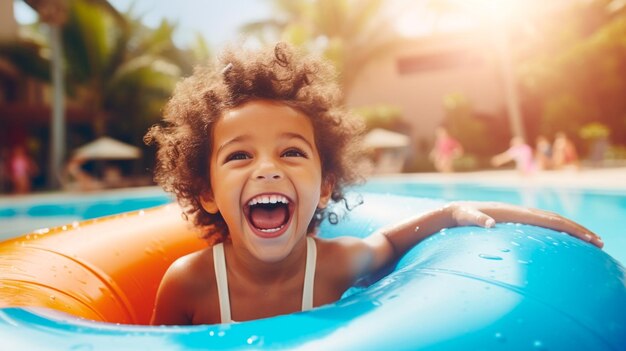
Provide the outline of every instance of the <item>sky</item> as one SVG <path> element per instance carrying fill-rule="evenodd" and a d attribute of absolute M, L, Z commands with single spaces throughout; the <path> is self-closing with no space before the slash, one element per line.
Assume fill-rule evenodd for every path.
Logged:
<path fill-rule="evenodd" d="M 201 33 L 211 46 L 221 46 L 227 42 L 238 39 L 238 28 L 242 25 L 257 20 L 270 18 L 272 14 L 271 0 L 109 0 L 109 2 L 119 10 L 124 12 L 134 3 L 133 13 L 143 16 L 143 22 L 150 27 L 156 27 L 164 17 L 178 24 L 174 39 L 179 46 L 185 46 L 193 41 L 197 32 Z M 15 0 L 14 4 L 16 20 L 20 23 L 31 23 L 36 21 L 37 17 L 29 6 L 20 0 Z"/>
<path fill-rule="evenodd" d="M 196 33 L 201 33 L 211 47 L 219 47 L 228 42 L 239 39 L 238 30 L 242 25 L 259 20 L 267 19 L 272 17 L 273 4 L 272 0 L 108 0 L 112 5 L 122 12 L 126 12 L 133 5 L 133 14 L 142 16 L 144 24 L 154 28 L 158 26 L 163 17 L 178 24 L 174 37 L 175 43 L 183 48 L 194 41 Z M 436 22 L 439 31 L 456 31 L 465 29 L 472 26 L 465 15 L 461 14 L 449 13 L 442 18 L 428 8 L 429 1 L 403 0 L 388 0 L 385 4 L 388 10 L 394 13 L 397 17 L 394 22 L 395 29 L 402 35 L 410 37 L 431 35 Z M 37 17 L 32 10 L 21 0 L 14 0 L 16 17 L 18 23 L 29 23 L 37 21 Z M 471 4 L 470 7 L 485 10 L 486 4 L 491 4 L 492 0 L 456 0 L 463 4 Z M 503 3 L 523 3 L 530 0 L 497 0 Z"/>
<path fill-rule="evenodd" d="M 143 17 L 143 23 L 154 29 L 164 17 L 178 25 L 173 40 L 181 47 L 185 47 L 194 42 L 196 33 L 200 33 L 207 40 L 209 47 L 218 48 L 239 38 L 238 30 L 242 25 L 255 21 L 271 18 L 273 14 L 273 0 L 108 0 L 112 5 L 122 12 L 126 12 L 132 4 L 134 14 Z M 514 12 L 535 6 L 549 7 L 541 0 L 450 0 L 451 3 L 456 3 L 461 12 L 448 11 L 445 16 L 432 8 L 430 1 L 406 0 L 387 0 L 384 5 L 395 14 L 394 27 L 402 35 L 409 37 L 428 36 L 435 32 L 457 32 L 473 27 L 477 18 L 483 19 L 490 14 L 501 19 L 507 18 L 502 14 Z M 14 0 L 15 15 L 18 22 L 22 24 L 36 22 L 37 16 L 33 10 L 21 0 Z M 573 0 L 550 0 L 550 4 L 561 4 Z M 467 13 L 481 13 L 480 17 L 468 16 Z M 626 0 L 619 0 L 622 4 Z"/>

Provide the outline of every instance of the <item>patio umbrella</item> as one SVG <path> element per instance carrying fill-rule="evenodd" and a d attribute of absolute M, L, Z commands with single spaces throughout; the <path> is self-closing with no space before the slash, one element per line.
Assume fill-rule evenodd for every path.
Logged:
<path fill-rule="evenodd" d="M 379 128 L 375 128 L 365 135 L 363 143 L 366 147 L 374 149 L 379 148 L 400 148 L 408 146 L 410 143 L 410 138 L 406 135 L 399 133 L 393 132 L 385 129 Z"/>
<path fill-rule="evenodd" d="M 135 159 L 141 157 L 141 152 L 139 148 L 108 137 L 101 137 L 74 150 L 73 155 L 74 158 L 89 160 L 104 159 Z"/>

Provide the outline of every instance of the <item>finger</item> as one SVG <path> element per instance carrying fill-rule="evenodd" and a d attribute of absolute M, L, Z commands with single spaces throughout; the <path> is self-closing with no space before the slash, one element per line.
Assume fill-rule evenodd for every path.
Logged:
<path fill-rule="evenodd" d="M 590 242 L 599 248 L 603 248 L 604 246 L 604 242 L 603 242 L 601 237 L 597 236 Z"/>
<path fill-rule="evenodd" d="M 457 222 L 461 225 L 475 225 L 487 228 L 491 228 L 495 225 L 495 221 L 493 218 L 482 212 L 473 208 L 463 207 L 459 209 L 459 213 Z"/>
<path fill-rule="evenodd" d="M 604 245 L 604 243 L 601 238 L 594 233 L 587 230 L 587 232 L 583 235 L 584 237 L 583 239 L 588 242 L 598 247 L 598 248 L 602 248 Z"/>
<path fill-rule="evenodd" d="M 567 219 L 558 215 L 554 213 L 549 212 L 545 212 L 544 215 L 548 220 L 550 225 L 546 225 L 547 228 L 567 233 L 579 239 L 592 244 L 600 248 L 604 247 L 604 244 L 601 238 L 590 230 L 580 224 Z"/>

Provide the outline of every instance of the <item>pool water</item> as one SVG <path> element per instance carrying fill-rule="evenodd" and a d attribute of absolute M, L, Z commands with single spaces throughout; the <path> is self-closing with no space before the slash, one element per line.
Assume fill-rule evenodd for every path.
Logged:
<path fill-rule="evenodd" d="M 620 262 L 622 265 L 626 265 L 626 229 L 623 223 L 626 219 L 626 191 L 542 187 L 536 185 L 515 187 L 506 187 L 469 183 L 457 183 L 449 184 L 417 182 L 399 178 L 373 179 L 360 188 L 370 192 L 380 193 L 401 194 L 417 197 L 450 200 L 497 201 L 538 208 L 558 213 L 581 224 L 601 236 L 605 244 L 604 251 Z"/>
<path fill-rule="evenodd" d="M 588 190 L 531 186 L 523 187 L 504 187 L 465 183 L 448 184 L 419 182 L 400 178 L 372 179 L 354 191 L 399 194 L 426 198 L 452 200 L 498 201 L 539 208 L 556 212 L 581 224 L 599 234 L 605 242 L 604 250 L 623 265 L 626 264 L 626 231 L 621 223 L 626 217 L 626 191 Z M 18 198 L 0 198 L 0 241 L 9 238 L 41 228 L 66 224 L 77 221 L 162 205 L 173 200 L 158 187 L 151 188 L 133 189 L 96 194 L 64 194 Z"/>
<path fill-rule="evenodd" d="M 159 188 L 151 187 L 147 188 L 130 189 L 123 191 L 114 191 L 102 193 L 84 194 L 73 193 L 57 194 L 48 194 L 40 196 L 14 197 L 0 198 L 0 240 L 4 240 L 15 236 L 42 228 L 57 226 L 79 221 L 163 205 L 173 200 Z"/>

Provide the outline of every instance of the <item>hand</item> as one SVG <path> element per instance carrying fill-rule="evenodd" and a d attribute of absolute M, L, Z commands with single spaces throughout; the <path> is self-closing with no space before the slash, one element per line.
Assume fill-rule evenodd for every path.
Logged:
<path fill-rule="evenodd" d="M 476 225 L 487 228 L 493 227 L 496 222 L 513 222 L 533 225 L 567 233 L 584 241 L 589 242 L 598 247 L 602 248 L 604 244 L 600 237 L 583 226 L 556 213 L 543 210 L 518 206 L 504 203 L 488 202 L 458 201 L 460 202 L 453 202 L 445 206 L 444 210 L 448 211 L 458 226 Z"/>

